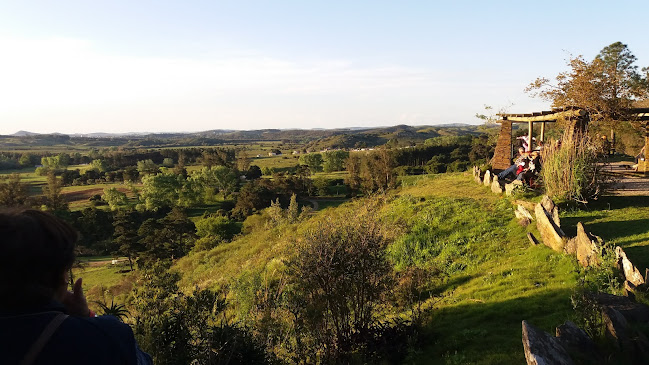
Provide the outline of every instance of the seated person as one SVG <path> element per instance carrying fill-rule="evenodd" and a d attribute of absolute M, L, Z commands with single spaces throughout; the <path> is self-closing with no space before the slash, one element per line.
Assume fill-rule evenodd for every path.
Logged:
<path fill-rule="evenodd" d="M 71 292 L 67 290 L 69 278 L 68 273 L 75 259 L 74 247 L 78 237 L 77 232 L 68 224 L 45 212 L 21 209 L 0 211 L 0 310 L 0 341 L 2 345 L 1 364 L 133 364 L 151 364 L 151 358 L 137 347 L 133 334 L 129 326 L 110 316 L 97 317 L 89 310 L 82 288 L 82 280 L 78 278 Z"/>
<path fill-rule="evenodd" d="M 522 180 L 527 181 L 531 178 L 538 176 L 541 168 L 540 155 L 539 151 L 533 151 L 519 168 L 516 173 L 516 180 Z"/>
<path fill-rule="evenodd" d="M 512 165 L 506 169 L 501 172 L 497 175 L 499 180 L 502 180 L 506 178 L 510 175 L 512 174 L 515 176 L 517 175 L 517 171 L 520 166 L 524 164 L 524 160 L 527 159 L 528 153 L 529 152 L 525 152 L 524 148 L 520 147 L 518 150 L 519 154 Z"/>

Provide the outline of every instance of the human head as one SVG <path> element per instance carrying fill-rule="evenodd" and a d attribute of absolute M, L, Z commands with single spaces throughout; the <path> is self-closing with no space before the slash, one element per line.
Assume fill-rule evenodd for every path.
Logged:
<path fill-rule="evenodd" d="M 50 301 L 61 288 L 65 289 L 65 274 L 72 266 L 74 259 L 74 247 L 79 235 L 70 225 L 48 213 L 30 209 L 0 210 L 0 308 L 7 309 L 19 309 L 40 306 Z"/>

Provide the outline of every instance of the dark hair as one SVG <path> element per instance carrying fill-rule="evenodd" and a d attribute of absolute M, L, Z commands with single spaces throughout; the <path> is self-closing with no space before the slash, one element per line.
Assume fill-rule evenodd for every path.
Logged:
<path fill-rule="evenodd" d="M 62 284 L 62 277 L 66 270 L 70 269 L 74 261 L 74 247 L 79 235 L 69 224 L 48 213 L 31 209 L 5 209 L 0 211 L 0 294 L 0 308 L 9 309 L 17 309 L 42 305 L 51 300 L 55 292 Z"/>

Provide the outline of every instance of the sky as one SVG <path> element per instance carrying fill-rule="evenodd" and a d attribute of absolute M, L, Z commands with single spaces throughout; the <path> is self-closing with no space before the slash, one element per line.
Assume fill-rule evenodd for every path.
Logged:
<path fill-rule="evenodd" d="M 628 45 L 641 67 L 649 65 L 646 19 L 649 1 L 388 1 L 320 0 L 270 1 L 164 1 L 58 1 L 0 0 L 0 134 L 10 134 L 22 130 L 41 133 L 138 132 L 189 132 L 215 129 L 328 128 L 461 123 L 480 124 L 474 114 L 483 113 L 485 105 L 520 113 L 549 109 L 549 103 L 528 96 L 523 89 L 538 76 L 552 77 L 566 69 L 566 59 L 579 54 L 590 60 L 604 47 L 619 40 Z"/>

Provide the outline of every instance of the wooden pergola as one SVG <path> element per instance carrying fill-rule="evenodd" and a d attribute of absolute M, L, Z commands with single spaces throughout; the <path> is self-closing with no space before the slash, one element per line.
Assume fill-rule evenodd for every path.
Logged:
<path fill-rule="evenodd" d="M 540 135 L 538 141 L 543 142 L 545 138 L 545 131 L 546 123 L 555 122 L 560 119 L 565 120 L 570 120 L 575 122 L 575 127 L 585 128 L 590 120 L 589 113 L 584 109 L 579 107 L 569 106 L 571 107 L 554 108 L 550 111 L 545 111 L 522 114 L 497 114 L 503 119 L 498 121 L 501 125 L 500 133 L 492 162 L 492 167 L 494 171 L 500 171 L 506 169 L 511 165 L 512 152 L 512 123 L 528 123 L 528 150 L 533 149 L 533 141 L 534 123 L 541 123 Z M 632 108 L 626 110 L 625 114 L 633 120 L 645 122 L 645 155 L 649 150 L 649 112 L 649 108 Z M 639 162 L 638 171 L 649 171 L 649 161 Z"/>

